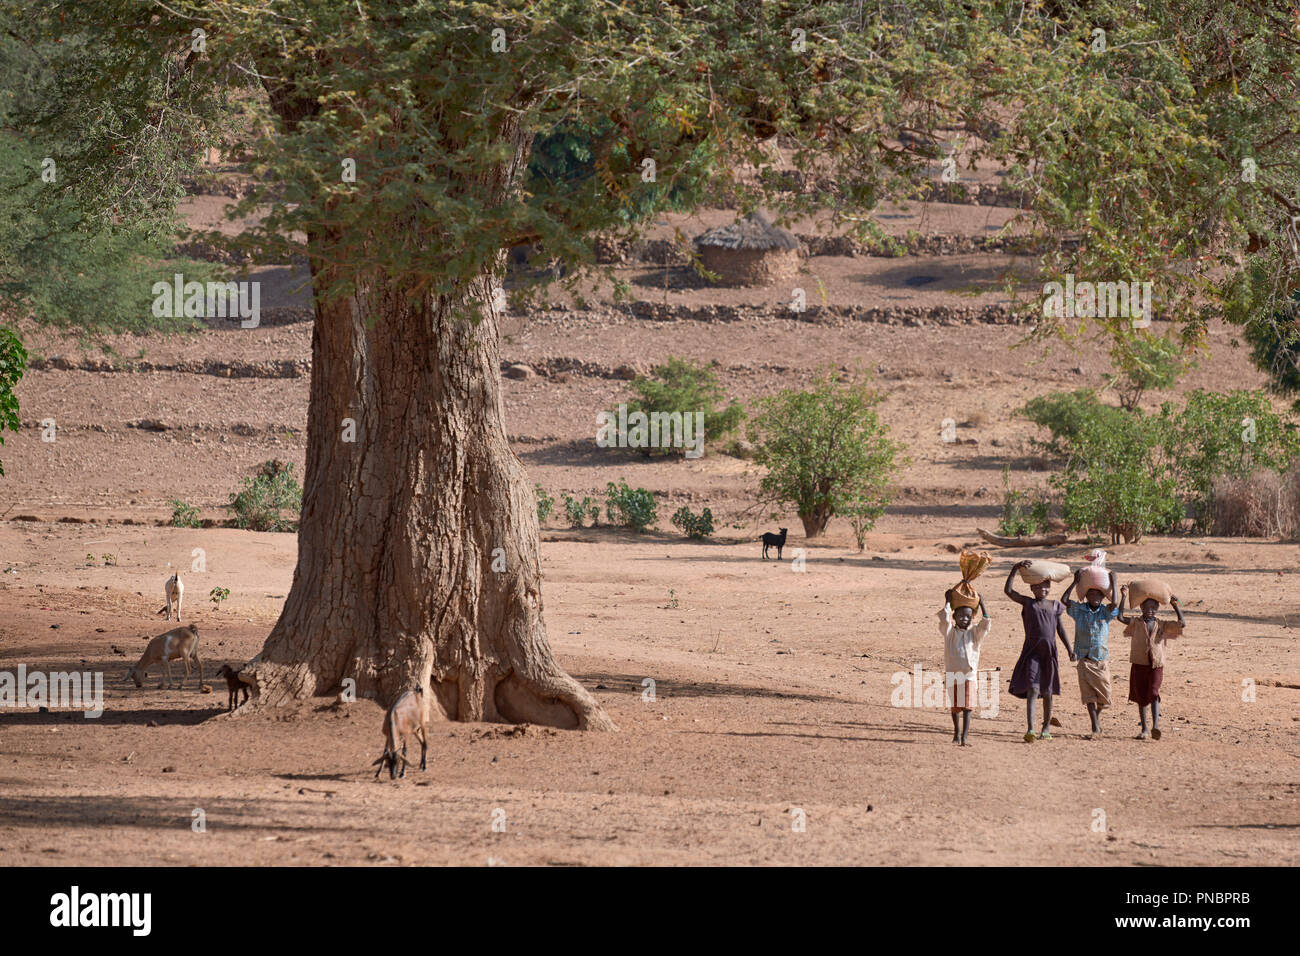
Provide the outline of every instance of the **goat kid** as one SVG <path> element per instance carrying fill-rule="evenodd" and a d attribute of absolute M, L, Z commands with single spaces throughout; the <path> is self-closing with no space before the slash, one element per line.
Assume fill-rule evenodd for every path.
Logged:
<path fill-rule="evenodd" d="M 173 603 L 175 605 L 176 619 L 179 624 L 181 620 L 181 606 L 184 588 L 177 572 L 167 579 L 164 587 L 167 604 L 156 613 L 162 614 L 165 612 L 167 620 L 171 620 Z"/>
<path fill-rule="evenodd" d="M 183 661 L 185 673 L 178 686 L 183 689 L 185 680 L 190 674 L 191 659 L 198 669 L 198 679 L 201 687 L 203 680 L 202 664 L 196 651 L 199 637 L 197 629 L 192 624 L 170 630 L 152 639 L 138 662 L 128 670 L 126 678 L 133 680 L 137 687 L 142 687 L 149 667 L 161 663 L 165 675 L 158 689 L 168 688 L 172 680 L 170 665 L 172 661 Z"/>
<path fill-rule="evenodd" d="M 378 765 L 375 780 L 387 766 L 391 779 L 398 777 L 397 766 L 401 760 L 400 777 L 404 778 L 408 761 L 406 756 L 408 735 L 415 734 L 421 745 L 420 770 L 426 770 L 427 744 L 426 709 L 422 686 L 401 694 L 386 713 L 383 725 L 385 749 L 381 757 L 372 765 Z M 397 742 L 401 740 L 401 752 L 397 751 Z"/>
<path fill-rule="evenodd" d="M 232 712 L 239 703 L 246 703 L 249 698 L 249 687 L 239 676 L 239 671 L 224 663 L 217 673 L 226 679 L 228 690 L 228 712 Z M 242 689 L 243 696 L 242 702 L 238 701 L 239 693 Z"/>

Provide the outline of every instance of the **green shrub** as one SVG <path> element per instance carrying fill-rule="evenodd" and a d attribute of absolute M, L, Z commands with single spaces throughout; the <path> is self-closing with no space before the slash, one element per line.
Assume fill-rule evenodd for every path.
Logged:
<path fill-rule="evenodd" d="M 1300 450 L 1300 435 L 1295 424 L 1287 421 L 1274 411 L 1266 393 L 1262 391 L 1235 390 L 1225 393 L 1197 390 L 1188 395 L 1184 407 L 1177 411 L 1167 402 L 1160 413 L 1164 421 L 1164 450 L 1177 478 L 1178 489 L 1190 505 L 1197 528 L 1203 531 L 1209 528 L 1213 516 L 1215 483 L 1227 479 L 1240 479 L 1260 470 L 1284 472 Z"/>
<path fill-rule="evenodd" d="M 235 521 L 238 528 L 257 531 L 291 531 L 301 511 L 302 490 L 293 476 L 293 465 L 276 460 L 263 462 L 256 477 L 243 479 L 241 489 L 230 496 L 230 506 L 235 514 Z"/>
<path fill-rule="evenodd" d="M 594 526 L 598 521 L 600 510 L 598 502 L 585 495 L 580 501 L 566 494 L 562 494 L 563 504 L 566 517 L 571 527 L 579 528 L 584 526 L 585 518 L 590 517 Z"/>
<path fill-rule="evenodd" d="M 1070 455 L 1064 472 L 1054 475 L 1049 482 L 1062 492 L 1063 516 L 1068 529 L 1108 536 L 1111 543 L 1136 542 L 1147 532 L 1176 530 L 1185 510 L 1177 491 L 1177 483 L 1166 467 L 1161 451 L 1164 434 L 1163 422 L 1159 417 L 1118 410 L 1121 416 L 1112 423 L 1096 418 L 1085 421 L 1070 441 Z"/>
<path fill-rule="evenodd" d="M 1085 426 L 1092 424 L 1104 427 L 1119 427 L 1127 414 L 1125 410 L 1101 403 L 1093 389 L 1082 389 L 1072 392 L 1056 392 L 1030 400 L 1020 411 L 1021 415 L 1051 432 L 1051 440 L 1037 443 L 1054 454 L 1064 455 L 1069 453 L 1070 447 Z"/>
<path fill-rule="evenodd" d="M 20 426 L 19 405 L 14 391 L 25 370 L 28 360 L 28 355 L 16 333 L 6 327 L 0 327 L 0 445 L 4 444 L 4 430 L 17 432 Z M 4 476 L 3 466 L 0 462 L 0 477 Z"/>
<path fill-rule="evenodd" d="M 538 521 L 539 525 L 543 524 L 553 511 L 555 502 L 553 497 L 548 494 L 540 484 L 535 484 L 535 490 Z"/>
<path fill-rule="evenodd" d="M 200 528 L 199 510 L 195 507 L 177 499 L 172 499 L 173 510 L 169 525 L 174 527 L 189 528 Z"/>
<path fill-rule="evenodd" d="M 713 517 L 710 509 L 706 507 L 700 516 L 694 515 L 687 506 L 682 506 L 674 514 L 671 519 L 673 525 L 677 527 L 690 538 L 703 539 L 714 531 Z"/>
<path fill-rule="evenodd" d="M 638 532 L 642 532 L 657 523 L 657 509 L 652 492 L 643 488 L 633 489 L 628 486 L 625 480 L 618 485 L 610 481 L 607 486 L 606 501 L 606 512 L 611 523 L 632 528 Z"/>
<path fill-rule="evenodd" d="M 1003 495 L 1002 515 L 997 530 L 998 535 L 1013 537 L 1036 534 L 1046 528 L 1049 514 L 1049 500 L 1047 495 L 1041 488 L 1030 491 L 1018 491 L 1010 489 L 1010 467 L 1005 465 L 1002 471 Z"/>
<path fill-rule="evenodd" d="M 737 429 L 744 417 L 744 409 L 734 401 L 724 406 L 726 394 L 713 371 L 680 358 L 670 357 L 654 368 L 649 376 L 638 376 L 629 385 L 635 396 L 626 403 L 628 417 L 635 413 L 684 416 L 702 412 L 705 432 L 710 443 L 720 442 Z M 676 432 L 661 430 L 658 445 L 637 449 L 645 456 L 656 454 L 678 455 L 686 453 L 686 448 L 670 447 Z M 617 419 L 617 409 L 606 413 Z M 698 435 L 696 440 L 704 443 L 704 435 Z"/>
<path fill-rule="evenodd" d="M 888 429 L 873 410 L 880 397 L 866 385 L 843 381 L 833 372 L 820 379 L 810 391 L 785 390 L 758 402 L 759 411 L 748 427 L 750 439 L 757 447 L 754 460 L 768 469 L 759 486 L 762 501 L 793 506 L 802 520 L 807 538 L 820 536 L 833 515 L 846 513 L 846 508 L 862 506 L 866 515 L 881 513 L 891 499 L 890 484 L 902 446 L 888 439 Z"/>

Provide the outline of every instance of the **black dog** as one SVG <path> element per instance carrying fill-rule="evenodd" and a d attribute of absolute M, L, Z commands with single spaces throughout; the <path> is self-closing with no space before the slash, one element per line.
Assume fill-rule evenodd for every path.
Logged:
<path fill-rule="evenodd" d="M 775 547 L 778 552 L 777 560 L 781 560 L 783 547 L 786 539 L 788 529 L 784 528 L 779 528 L 779 534 L 765 533 L 761 536 L 763 547 L 762 557 L 765 561 L 768 556 L 769 547 Z"/>
<path fill-rule="evenodd" d="M 227 665 L 223 665 L 217 672 L 226 679 L 228 690 L 228 712 L 235 709 L 240 690 L 243 690 L 243 702 L 247 702 L 249 695 L 249 686 L 241 681 L 236 670 Z"/>

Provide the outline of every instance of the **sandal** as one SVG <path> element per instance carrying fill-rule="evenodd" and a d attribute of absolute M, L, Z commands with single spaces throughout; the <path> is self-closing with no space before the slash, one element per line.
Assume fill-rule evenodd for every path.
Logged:
<path fill-rule="evenodd" d="M 1049 740 L 1054 739 L 1049 731 L 1043 731 L 1038 734 L 1038 740 Z"/>
<path fill-rule="evenodd" d="M 1033 743 L 1036 739 L 1035 734 L 1031 731 L 1027 731 L 1024 736 L 1024 741 L 1028 743 Z"/>
<path fill-rule="evenodd" d="M 1160 729 L 1153 727 L 1151 731 L 1151 738 L 1157 741 L 1161 739 L 1162 733 Z"/>

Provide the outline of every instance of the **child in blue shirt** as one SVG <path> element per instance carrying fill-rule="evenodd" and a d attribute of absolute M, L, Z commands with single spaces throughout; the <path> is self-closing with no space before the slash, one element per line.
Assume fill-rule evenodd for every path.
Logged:
<path fill-rule="evenodd" d="M 1074 580 L 1061 598 L 1067 613 L 1076 623 L 1076 633 L 1074 648 L 1081 696 L 1089 714 L 1092 732 L 1086 736 L 1101 735 L 1100 711 L 1111 705 L 1111 681 L 1108 662 L 1109 622 L 1120 616 L 1121 610 L 1114 602 L 1115 596 L 1119 593 L 1115 573 L 1110 571 L 1110 589 L 1111 603 L 1102 605 L 1106 595 L 1098 588 L 1090 588 L 1084 596 L 1084 602 L 1070 600 L 1071 594 L 1079 584 L 1081 570 L 1075 572 Z"/>

